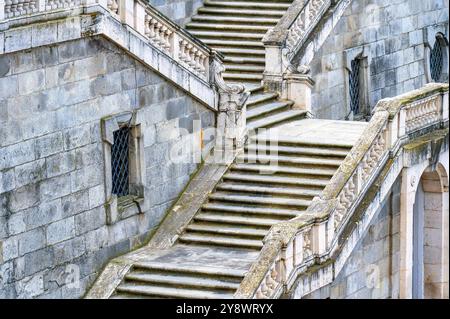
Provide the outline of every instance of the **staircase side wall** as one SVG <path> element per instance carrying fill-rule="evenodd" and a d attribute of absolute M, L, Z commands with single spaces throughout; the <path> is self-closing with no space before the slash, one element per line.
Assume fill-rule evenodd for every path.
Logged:
<path fill-rule="evenodd" d="M 82 296 L 106 262 L 142 244 L 160 223 L 168 209 L 184 188 L 199 164 L 192 157 L 201 152 L 201 129 L 192 123 L 199 119 L 202 128 L 215 127 L 215 113 L 146 67 L 104 38 L 88 37 L 55 45 L 39 47 L 0 56 L 0 298 L 74 298 Z M 141 165 L 146 205 L 140 206 L 144 211 L 130 211 L 128 215 L 124 213 L 113 221 L 107 221 L 107 194 L 105 165 L 108 161 L 101 126 L 101 118 L 133 110 L 140 124 Z M 185 160 L 175 163 L 169 157 L 171 150 L 182 145 L 189 145 L 190 141 L 197 141 L 192 148 L 187 150 Z M 202 144 L 208 143 L 206 133 Z"/>
<path fill-rule="evenodd" d="M 375 299 L 398 298 L 399 268 L 400 255 L 399 248 L 400 241 L 399 232 L 400 208 L 400 196 L 401 174 L 394 184 L 382 207 L 374 218 L 364 237 L 356 247 L 338 276 L 332 283 L 304 297 L 307 299 L 323 299 L 327 298 L 336 299 Z"/>
<path fill-rule="evenodd" d="M 315 49 L 314 57 L 310 65 L 312 78 L 315 82 L 312 92 L 312 112 L 317 118 L 336 119 L 344 119 L 350 110 L 348 79 L 351 59 L 361 54 L 367 61 L 364 89 L 367 109 L 373 108 L 378 100 L 388 97 L 392 97 L 414 89 L 420 88 L 430 80 L 427 75 L 427 68 L 428 60 L 426 44 L 433 46 L 435 34 L 440 31 L 449 40 L 448 27 L 448 1 L 440 0 L 401 0 L 397 1 L 375 0 L 371 1 L 359 0 L 352 0 L 340 20 L 320 48 Z"/>
<path fill-rule="evenodd" d="M 203 0 L 148 0 L 150 4 L 158 9 L 162 13 L 181 26 L 184 26 L 197 11 L 197 9 L 203 5 Z"/>

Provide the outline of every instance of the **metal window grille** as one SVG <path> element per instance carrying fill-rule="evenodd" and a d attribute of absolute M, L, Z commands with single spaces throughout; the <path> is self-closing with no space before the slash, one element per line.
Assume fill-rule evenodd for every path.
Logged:
<path fill-rule="evenodd" d="M 128 125 L 122 127 L 118 130 L 114 132 L 114 144 L 112 145 L 111 156 L 112 180 L 112 193 L 118 196 L 124 196 L 129 194 L 129 146 L 130 132 L 130 128 Z"/>
<path fill-rule="evenodd" d="M 431 51 L 430 58 L 430 66 L 431 76 L 433 80 L 437 82 L 440 80 L 442 72 L 443 64 L 443 56 L 442 47 L 440 42 L 437 38 L 436 41 Z"/>
<path fill-rule="evenodd" d="M 360 110 L 360 59 L 354 59 L 351 63 L 351 71 L 349 76 L 350 106 L 352 112 L 353 110 L 353 114 L 358 114 Z"/>

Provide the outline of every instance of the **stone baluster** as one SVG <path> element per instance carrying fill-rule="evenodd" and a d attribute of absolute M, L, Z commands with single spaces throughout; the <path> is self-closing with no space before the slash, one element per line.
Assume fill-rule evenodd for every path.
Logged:
<path fill-rule="evenodd" d="M 170 52 L 171 52 L 171 38 L 173 34 L 173 31 L 167 27 L 164 26 L 163 29 L 163 34 L 162 32 L 163 40 L 163 48 Z"/>
<path fill-rule="evenodd" d="M 153 43 L 158 46 L 159 46 L 159 41 L 158 34 L 159 30 L 158 29 L 157 20 L 152 17 L 149 15 L 147 15 L 148 19 L 148 32 L 146 35 L 148 36 L 152 43 Z"/>
<path fill-rule="evenodd" d="M 448 91 L 445 92 L 445 93 L 440 96 L 439 104 L 440 110 L 440 115 L 443 121 L 450 119 L 449 118 L 449 98 Z"/>
<path fill-rule="evenodd" d="M 135 21 L 134 15 L 135 7 L 135 0 L 114 0 L 118 2 L 118 13 L 122 22 L 130 26 L 134 27 Z"/>
<path fill-rule="evenodd" d="M 118 14 L 119 8 L 118 0 L 108 0 L 107 2 L 107 6 L 110 11 L 116 14 Z"/>
<path fill-rule="evenodd" d="M 0 21 L 5 19 L 6 15 L 6 10 L 5 12 L 6 6 L 6 2 L 7 4 L 8 0 L 0 0 Z"/>
<path fill-rule="evenodd" d="M 188 42 L 185 47 L 185 57 L 186 57 L 184 61 L 188 66 L 191 64 L 191 51 L 193 47 L 193 45 L 192 44 Z"/>
<path fill-rule="evenodd" d="M 134 26 L 137 31 L 142 35 L 146 35 L 146 22 L 145 17 L 146 19 L 146 14 L 144 5 L 140 2 L 136 1 L 135 3 L 134 12 Z"/>
<path fill-rule="evenodd" d="M 188 44 L 188 42 L 182 39 L 179 42 L 179 50 L 178 59 L 183 63 L 185 63 L 187 59 L 186 48 L 186 47 Z"/>

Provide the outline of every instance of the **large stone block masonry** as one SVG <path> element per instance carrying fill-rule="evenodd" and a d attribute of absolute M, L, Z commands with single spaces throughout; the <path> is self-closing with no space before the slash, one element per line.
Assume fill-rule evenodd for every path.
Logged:
<path fill-rule="evenodd" d="M 449 37 L 448 22 L 448 1 L 434 0 L 414 0 L 392 1 L 381 0 L 371 1 L 355 0 L 350 2 L 343 15 L 321 47 L 314 50 L 314 57 L 310 65 L 311 70 L 310 74 L 315 83 L 312 89 L 312 112 L 317 118 L 338 119 L 345 119 L 350 110 L 348 87 L 349 60 L 353 59 L 353 52 L 362 53 L 361 57 L 367 59 L 366 82 L 363 89 L 367 93 L 366 106 L 371 110 L 380 99 L 395 96 L 421 87 L 430 81 L 427 75 L 428 57 L 426 53 L 426 43 L 433 43 L 436 32 L 442 32 L 448 41 Z"/>
<path fill-rule="evenodd" d="M 199 153 L 201 143 L 189 150 L 185 161 L 178 163 L 171 162 L 169 156 L 172 147 L 190 137 L 200 138 L 199 129 L 215 125 L 215 113 L 149 69 L 103 38 L 95 37 L 70 41 L 54 45 L 0 55 L 0 298 L 72 298 L 81 297 L 107 261 L 132 249 L 145 241 L 161 221 L 166 211 L 184 188 L 199 164 L 188 160 L 194 157 L 189 154 Z M 101 132 L 101 118 L 133 110 L 141 123 L 143 152 L 141 161 L 147 177 L 143 182 L 150 205 L 141 214 L 129 214 L 112 224 L 107 224 L 105 201 L 105 157 Z M 194 1 L 160 1 L 160 5 L 183 2 L 187 11 L 174 14 L 181 20 L 191 13 Z M 201 127 L 192 124 L 194 120 L 202 121 Z M 46 38 L 32 38 L 44 43 Z M 76 286 L 70 278 L 78 278 Z"/>

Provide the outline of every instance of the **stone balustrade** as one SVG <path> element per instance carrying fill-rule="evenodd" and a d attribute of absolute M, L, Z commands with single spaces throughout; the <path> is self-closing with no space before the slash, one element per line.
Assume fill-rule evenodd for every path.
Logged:
<path fill-rule="evenodd" d="M 310 111 L 311 107 L 310 95 L 313 82 L 309 75 L 309 64 L 314 54 L 337 22 L 350 0 L 295 0 L 274 28 L 270 29 L 264 36 L 262 41 L 265 48 L 265 68 L 263 82 L 268 90 L 279 92 L 282 97 L 293 101 L 298 108 Z M 322 29 L 317 32 L 315 30 L 318 25 Z M 297 56 L 301 52 L 302 57 Z"/>
<path fill-rule="evenodd" d="M 302 45 L 304 39 L 313 28 L 319 21 L 325 11 L 327 10 L 331 3 L 331 0 L 308 0 L 305 4 L 301 11 L 297 15 L 294 20 L 291 24 L 287 31 L 287 34 L 285 42 L 285 47 L 288 51 L 291 56 L 295 51 L 296 53 L 296 49 Z"/>
<path fill-rule="evenodd" d="M 184 67 L 204 80 L 209 82 L 209 69 L 211 50 L 205 45 L 193 37 L 183 29 L 164 16 L 146 2 L 139 0 L 0 0 L 0 21 L 17 18 L 40 13 L 72 8 L 87 6 L 96 4 L 104 7 L 123 23 L 129 25 L 141 34 L 148 38 L 151 43 L 163 52 L 171 57 Z"/>
<path fill-rule="evenodd" d="M 353 213 L 366 194 L 368 190 L 385 166 L 391 156 L 411 137 L 422 135 L 442 126 L 448 126 L 448 84 L 431 83 L 424 87 L 393 98 L 383 99 L 376 106 L 372 119 L 359 140 L 344 160 L 320 196 L 315 198 L 303 214 L 291 220 L 273 226 L 264 241 L 264 246 L 258 259 L 247 274 L 236 293 L 236 298 L 279 298 L 283 293 L 283 289 L 293 284 L 300 274 L 305 272 L 318 262 L 325 270 L 337 256 L 332 257 L 342 244 L 339 240 Z M 328 278 L 333 275 L 333 271 L 323 271 Z M 313 290 L 319 287 L 309 287 Z M 320 281 L 314 283 L 319 285 Z"/>
<path fill-rule="evenodd" d="M 282 63 L 280 67 L 285 71 L 289 66 L 292 59 L 305 42 L 305 40 L 319 22 L 323 16 L 334 2 L 330 0 L 295 0 L 283 17 L 279 21 L 277 25 L 266 33 L 263 40 L 267 52 L 266 57 L 267 62 L 276 55 Z M 268 63 L 268 67 L 266 67 L 266 72 L 272 73 L 277 71 L 271 68 L 272 63 Z"/>

